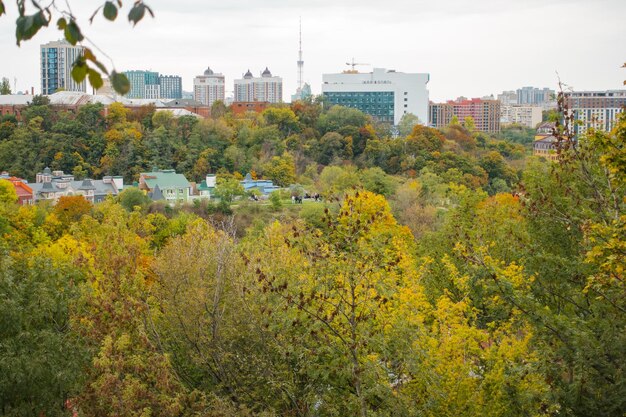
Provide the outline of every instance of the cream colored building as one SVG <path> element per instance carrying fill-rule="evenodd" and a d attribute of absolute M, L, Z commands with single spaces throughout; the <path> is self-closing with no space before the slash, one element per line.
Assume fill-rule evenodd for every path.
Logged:
<path fill-rule="evenodd" d="M 538 106 L 512 105 L 501 105 L 501 125 L 518 124 L 531 128 L 535 128 L 542 120 L 542 107 Z"/>
<path fill-rule="evenodd" d="M 215 73 L 210 67 L 205 70 L 203 75 L 195 77 L 193 82 L 194 86 L 194 100 L 207 106 L 211 106 L 214 102 L 219 100 L 223 102 L 225 101 L 225 79 L 224 75 L 220 73 Z"/>

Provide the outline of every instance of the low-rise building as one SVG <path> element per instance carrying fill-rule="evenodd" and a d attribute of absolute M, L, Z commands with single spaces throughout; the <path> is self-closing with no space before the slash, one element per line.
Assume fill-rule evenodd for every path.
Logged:
<path fill-rule="evenodd" d="M 191 197 L 191 185 L 184 175 L 176 173 L 173 169 L 160 170 L 155 168 L 151 172 L 141 173 L 139 180 L 139 188 L 148 194 L 154 201 L 164 199 L 169 203 L 181 203 L 188 202 Z"/>
<path fill-rule="evenodd" d="M 64 173 L 63 171 L 51 171 L 49 167 L 36 175 L 36 182 L 29 185 L 33 192 L 33 198 L 35 202 L 44 201 L 49 201 L 55 204 L 61 196 L 74 196 L 81 195 L 88 201 L 92 203 L 97 203 L 103 201 L 107 195 L 118 195 L 123 187 L 123 180 L 121 176 L 106 176 L 101 180 L 86 179 L 76 181 L 73 175 Z"/>
<path fill-rule="evenodd" d="M 552 161 L 558 160 L 558 139 L 553 135 L 554 133 L 555 123 L 551 122 L 545 122 L 538 126 L 533 145 L 533 155 L 536 156 L 545 158 Z"/>
<path fill-rule="evenodd" d="M 232 113 L 236 115 L 240 115 L 249 112 L 261 113 L 270 106 L 270 103 L 266 101 L 260 102 L 233 102 L 230 106 Z"/>
<path fill-rule="evenodd" d="M 215 174 L 207 174 L 205 179 L 201 183 L 196 186 L 196 191 L 194 194 L 198 196 L 198 198 L 203 198 L 210 199 L 214 195 L 216 187 L 216 178 Z"/>
<path fill-rule="evenodd" d="M 246 192 L 254 190 L 258 190 L 261 194 L 266 195 L 281 188 L 273 184 L 273 181 L 269 180 L 259 179 L 253 179 L 249 172 L 241 182 L 241 184 Z"/>
<path fill-rule="evenodd" d="M 2 172 L 0 175 L 0 179 L 6 180 L 12 183 L 15 189 L 18 199 L 17 203 L 20 205 L 30 205 L 34 203 L 34 197 L 32 188 L 28 184 L 28 182 L 24 179 L 16 177 L 10 175 L 6 172 Z"/>

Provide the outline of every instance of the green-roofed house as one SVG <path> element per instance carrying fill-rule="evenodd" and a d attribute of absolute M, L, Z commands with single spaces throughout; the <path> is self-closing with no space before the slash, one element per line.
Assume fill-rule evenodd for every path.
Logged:
<path fill-rule="evenodd" d="M 190 200 L 191 189 L 191 185 L 183 174 L 178 174 L 172 169 L 163 170 L 153 169 L 154 171 L 140 174 L 139 183 L 139 188 L 145 192 L 150 196 L 153 196 L 156 188 L 156 194 L 160 194 L 158 199 L 164 199 L 169 203 L 186 202 Z"/>
<path fill-rule="evenodd" d="M 198 195 L 202 198 L 209 199 L 213 196 L 215 192 L 216 182 L 216 178 L 215 174 L 207 174 L 205 179 L 196 187 Z"/>

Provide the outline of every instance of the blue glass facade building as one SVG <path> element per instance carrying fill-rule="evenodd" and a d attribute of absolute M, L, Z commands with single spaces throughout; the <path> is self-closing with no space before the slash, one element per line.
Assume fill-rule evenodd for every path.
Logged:
<path fill-rule="evenodd" d="M 377 121 L 394 123 L 394 105 L 395 95 L 393 91 L 384 91 L 382 92 L 324 92 L 323 95 L 327 103 L 347 107 L 355 108 L 374 117 Z"/>

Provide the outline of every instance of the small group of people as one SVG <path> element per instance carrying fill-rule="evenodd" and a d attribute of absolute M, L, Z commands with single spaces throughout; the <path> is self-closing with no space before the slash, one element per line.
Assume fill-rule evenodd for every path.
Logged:
<path fill-rule="evenodd" d="M 321 197 L 319 193 L 310 194 L 305 192 L 304 196 L 300 196 L 292 195 L 292 204 L 302 204 L 304 199 L 311 199 L 317 202 L 321 201 Z"/>

